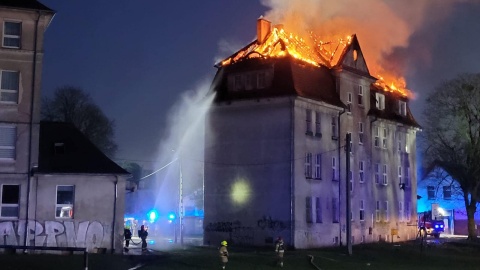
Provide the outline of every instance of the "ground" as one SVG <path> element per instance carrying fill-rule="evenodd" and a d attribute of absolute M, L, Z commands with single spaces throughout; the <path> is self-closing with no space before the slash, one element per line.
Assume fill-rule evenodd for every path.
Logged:
<path fill-rule="evenodd" d="M 428 241 L 422 250 L 419 242 L 370 244 L 362 245 L 354 245 L 352 255 L 346 255 L 346 247 L 309 250 L 286 250 L 283 269 L 313 269 L 356 269 L 381 270 L 390 269 L 463 269 L 479 269 L 480 261 L 480 244 L 467 242 L 463 239 L 452 241 L 442 239 Z M 209 270 L 220 269 L 220 260 L 217 247 L 195 246 L 182 246 L 172 243 L 168 246 L 151 243 L 149 251 L 145 253 L 133 245 L 128 254 L 121 255 L 103 254 L 89 254 L 88 270 L 104 270 L 109 269 L 128 270 L 139 269 L 143 270 L 166 269 L 202 269 Z M 12 255 L 0 254 L 0 264 L 2 270 L 32 269 L 39 270 L 46 269 L 50 270 L 63 269 L 83 269 L 83 255 L 46 255 L 18 254 Z M 227 269 L 237 270 L 272 269 L 280 268 L 275 265 L 275 256 L 273 248 L 243 248 L 230 245 L 229 249 L 230 255 Z"/>

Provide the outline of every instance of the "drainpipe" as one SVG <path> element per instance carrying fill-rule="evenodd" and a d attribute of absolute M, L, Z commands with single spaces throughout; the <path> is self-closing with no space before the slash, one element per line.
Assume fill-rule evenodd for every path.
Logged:
<path fill-rule="evenodd" d="M 292 247 L 295 247 L 294 234 L 294 230 L 295 226 L 294 221 L 294 208 L 295 206 L 294 197 L 295 199 L 294 192 L 295 166 L 294 149 L 294 144 L 295 146 L 294 139 L 294 118 L 295 120 L 294 115 L 295 103 L 293 98 L 291 98 L 290 101 L 291 107 L 290 120 L 291 128 L 290 126 L 291 132 L 291 147 L 290 145 L 291 150 L 290 155 L 291 155 L 290 160 L 291 158 L 290 167 L 291 165 L 290 194 L 290 238 L 291 238 L 290 242 Z"/>
<path fill-rule="evenodd" d="M 338 201 L 339 201 L 338 210 L 340 214 L 341 204 L 341 139 L 340 135 L 341 129 L 340 125 L 341 123 L 340 118 L 346 111 L 345 107 L 342 112 L 339 112 L 337 120 L 338 132 L 337 141 L 338 139 L 338 162 L 337 160 L 338 167 L 339 187 L 338 192 L 339 196 Z M 340 216 L 339 218 L 339 242 L 341 245 L 342 241 L 342 224 Z"/>
<path fill-rule="evenodd" d="M 31 165 L 32 155 L 31 150 L 32 152 L 32 146 L 33 118 L 34 110 L 35 88 L 36 74 L 37 54 L 37 50 L 38 28 L 39 20 L 41 16 L 41 12 L 37 10 L 37 19 L 35 20 L 34 37 L 33 60 L 32 72 L 31 91 L 30 108 L 29 131 L 28 157 L 27 172 L 27 178 L 26 215 L 25 219 L 24 240 L 24 246 L 27 246 L 28 218 L 29 220 L 30 205 L 29 205 L 31 178 L 34 175 L 31 175 L 32 166 Z M 26 250 L 23 251 L 26 252 Z"/>
<path fill-rule="evenodd" d="M 115 176 L 114 187 L 114 195 L 113 214 L 112 226 L 111 241 L 111 251 L 112 255 L 114 253 L 115 241 L 115 233 L 116 215 L 117 202 L 118 188 L 118 176 L 119 175 Z"/>

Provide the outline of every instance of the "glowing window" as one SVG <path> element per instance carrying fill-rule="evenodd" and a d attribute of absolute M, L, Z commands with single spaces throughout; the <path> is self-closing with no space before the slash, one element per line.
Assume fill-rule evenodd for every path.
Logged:
<path fill-rule="evenodd" d="M 66 218 L 71 219 L 73 218 L 74 202 L 74 195 L 75 187 L 72 185 L 59 185 L 61 186 L 57 186 L 56 197 L 56 218 Z"/>

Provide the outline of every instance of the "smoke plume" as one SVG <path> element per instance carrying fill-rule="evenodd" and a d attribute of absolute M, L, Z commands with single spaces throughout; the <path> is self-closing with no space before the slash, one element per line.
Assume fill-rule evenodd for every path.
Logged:
<path fill-rule="evenodd" d="M 453 6 L 459 3 L 473 2 L 475 0 L 450 0 L 446 1 L 428 0 L 419 1 L 415 0 L 394 1 L 390 0 L 299 0 L 294 1 L 286 0 L 262 0 L 262 4 L 271 9 L 264 16 L 275 24 L 282 23 L 287 31 L 298 33 L 303 36 L 308 36 L 310 31 L 321 37 L 329 38 L 344 37 L 348 35 L 357 34 L 358 38 L 371 73 L 374 76 L 387 70 L 390 74 L 401 77 L 405 76 L 407 70 L 412 73 L 412 59 L 420 59 L 426 64 L 430 63 L 429 44 L 435 40 L 437 29 L 448 15 Z M 424 37 L 413 40 L 416 33 L 423 33 Z"/>

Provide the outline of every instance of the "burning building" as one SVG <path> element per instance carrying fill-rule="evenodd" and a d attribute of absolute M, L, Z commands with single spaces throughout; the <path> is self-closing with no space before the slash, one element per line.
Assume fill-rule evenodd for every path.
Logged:
<path fill-rule="evenodd" d="M 370 74 L 357 37 L 353 35 L 330 42 L 324 42 L 312 35 L 308 41 L 286 32 L 281 25 L 272 26 L 270 22 L 261 18 L 257 21 L 257 39 L 215 66 L 219 69 L 211 86 L 216 95 L 214 104 L 207 116 L 207 132 L 205 142 L 205 202 L 204 238 L 205 244 L 216 244 L 225 239 L 236 245 L 270 245 L 276 237 L 282 236 L 289 245 L 300 249 L 345 244 L 348 229 L 346 219 L 351 221 L 352 243 L 407 240 L 415 237 L 416 229 L 415 225 L 416 213 L 416 147 L 415 136 L 419 128 L 409 109 L 409 91 L 396 86 Z M 351 133 L 351 151 L 346 153 L 346 136 Z M 347 181 L 352 206 L 346 205 Z M 350 172 L 345 170 L 347 158 L 350 162 Z"/>

